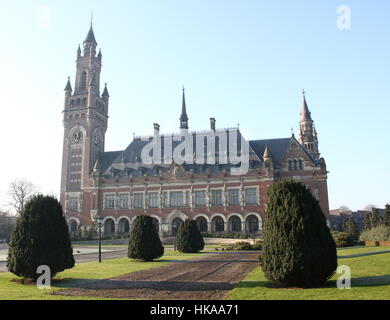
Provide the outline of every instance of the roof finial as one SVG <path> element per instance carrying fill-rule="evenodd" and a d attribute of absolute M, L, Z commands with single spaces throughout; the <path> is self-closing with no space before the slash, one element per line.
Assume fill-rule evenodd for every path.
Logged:
<path fill-rule="evenodd" d="M 93 25 L 93 10 L 91 10 L 91 23 L 90 24 L 92 29 Z"/>
<path fill-rule="evenodd" d="M 303 97 L 304 95 L 304 98 L 306 93 L 304 88 L 302 91 Z"/>

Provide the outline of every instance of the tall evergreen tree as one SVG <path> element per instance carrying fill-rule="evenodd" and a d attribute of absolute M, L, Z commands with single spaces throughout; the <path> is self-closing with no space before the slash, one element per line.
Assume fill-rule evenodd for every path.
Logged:
<path fill-rule="evenodd" d="M 318 202 L 305 185 L 289 180 L 274 183 L 269 190 L 264 231 L 263 252 L 261 258 L 262 269 L 269 280 L 274 281 L 290 286 L 311 287 L 320 286 L 333 276 L 337 267 L 337 261 L 336 246 L 323 213 Z"/>
<path fill-rule="evenodd" d="M 385 209 L 385 213 L 383 223 L 388 227 L 390 227 L 390 204 L 386 204 Z"/>
<path fill-rule="evenodd" d="M 355 221 L 352 215 L 348 218 L 348 219 L 346 223 L 346 232 L 351 240 L 357 240 L 359 235 L 359 230 Z"/>
<path fill-rule="evenodd" d="M 383 223 L 382 218 L 380 215 L 379 210 L 375 208 L 372 209 L 371 220 L 371 227 L 374 228 L 379 226 Z"/>
<path fill-rule="evenodd" d="M 194 253 L 200 251 L 204 249 L 204 241 L 197 224 L 194 220 L 187 219 L 185 222 L 180 225 L 176 238 L 176 243 L 178 251 L 185 253 Z"/>
<path fill-rule="evenodd" d="M 368 230 L 372 229 L 372 223 L 371 225 L 372 216 L 372 212 L 366 212 L 364 216 L 364 230 Z"/>
<path fill-rule="evenodd" d="M 27 202 L 18 220 L 10 240 L 7 266 L 9 271 L 20 277 L 28 278 L 36 280 L 39 276 L 37 273 L 37 268 L 42 265 L 50 266 L 51 276 L 54 277 L 57 273 L 73 267 L 75 263 L 67 225 L 60 203 L 54 198 L 49 196 L 37 195 Z"/>
<path fill-rule="evenodd" d="M 149 216 L 141 215 L 135 219 L 132 231 L 130 235 L 129 241 L 128 252 L 128 257 L 132 259 L 136 259 L 146 261 L 152 261 L 160 257 L 164 254 L 164 248 L 162 244 L 157 231 L 153 222 L 153 219 Z"/>

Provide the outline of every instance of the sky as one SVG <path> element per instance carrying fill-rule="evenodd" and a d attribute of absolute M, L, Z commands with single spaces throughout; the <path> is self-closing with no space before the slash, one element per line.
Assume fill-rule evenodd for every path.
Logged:
<path fill-rule="evenodd" d="M 69 75 L 74 86 L 76 52 L 78 45 L 84 41 L 89 28 L 92 11 L 95 36 L 104 56 L 101 83 L 107 82 L 110 94 L 109 123 L 106 139 L 106 151 L 122 150 L 131 142 L 133 135 L 152 134 L 154 122 L 160 123 L 162 132 L 178 132 L 181 104 L 181 87 L 185 86 L 190 129 L 195 130 L 209 129 L 209 117 L 215 117 L 219 128 L 239 126 L 248 139 L 282 138 L 291 136 L 291 127 L 298 136 L 303 87 L 318 133 L 321 153 L 327 162 L 330 209 L 345 205 L 356 211 L 371 203 L 382 208 L 390 199 L 390 132 L 389 128 L 390 4 L 389 0 L 365 1 L 330 0 L 324 1 L 300 0 L 291 1 L 239 0 L 172 0 L 54 1 L 16 0 L 1 3 L 0 20 L 0 90 L 1 94 L 0 141 L 0 208 L 6 209 L 9 201 L 7 194 L 10 181 L 17 179 L 26 179 L 39 186 L 41 192 L 59 195 L 63 131 L 62 116 L 65 84 Z M 337 11 L 346 6 L 351 11 Z"/>

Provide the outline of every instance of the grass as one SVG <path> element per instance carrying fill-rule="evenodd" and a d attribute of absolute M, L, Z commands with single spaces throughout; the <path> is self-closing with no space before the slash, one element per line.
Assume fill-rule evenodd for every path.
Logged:
<path fill-rule="evenodd" d="M 87 300 L 94 300 L 97 298 L 87 297 L 77 297 L 55 296 L 48 294 L 54 291 L 75 286 L 95 280 L 110 278 L 137 271 L 164 266 L 173 262 L 171 260 L 178 260 L 189 259 L 197 257 L 201 254 L 183 254 L 178 252 L 168 251 L 163 257 L 153 262 L 139 262 L 131 260 L 127 258 L 113 259 L 103 260 L 103 263 L 93 262 L 79 263 L 73 268 L 58 274 L 54 279 L 62 279 L 62 281 L 52 283 L 51 290 L 40 290 L 34 285 L 22 285 L 11 280 L 20 278 L 10 273 L 0 273 L 0 300 L 62 300 L 66 299 Z"/>
<path fill-rule="evenodd" d="M 336 280 L 341 275 L 335 275 L 325 287 L 313 289 L 276 289 L 267 287 L 272 283 L 265 278 L 260 268 L 255 269 L 229 293 L 227 299 L 242 300 L 390 300 L 390 253 L 363 256 L 351 258 L 342 258 L 346 256 L 390 250 L 390 248 L 382 247 L 368 247 L 364 248 L 350 248 L 338 250 L 339 259 L 338 265 L 346 265 L 350 267 L 352 280 L 351 289 L 340 290 L 336 286 Z"/>

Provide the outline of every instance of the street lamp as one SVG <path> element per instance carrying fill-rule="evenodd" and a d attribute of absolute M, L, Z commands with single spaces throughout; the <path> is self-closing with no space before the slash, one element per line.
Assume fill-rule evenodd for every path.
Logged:
<path fill-rule="evenodd" d="M 100 216 L 97 216 L 95 219 L 96 222 L 99 230 L 99 263 L 103 262 L 102 261 L 101 256 L 101 230 L 103 226 L 103 224 L 104 218 Z"/>
<path fill-rule="evenodd" d="M 176 239 L 177 229 L 178 225 L 176 221 L 173 223 L 174 242 L 174 251 L 176 251 Z"/>

